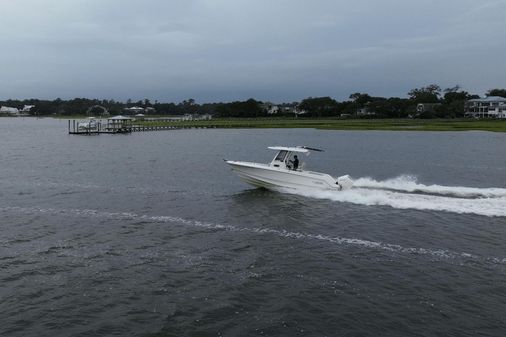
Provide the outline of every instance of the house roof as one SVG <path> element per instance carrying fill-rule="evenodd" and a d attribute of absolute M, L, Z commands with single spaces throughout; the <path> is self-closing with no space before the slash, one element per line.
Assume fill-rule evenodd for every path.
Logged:
<path fill-rule="evenodd" d="M 108 119 L 110 120 L 131 120 L 131 118 L 119 115 L 117 116 L 115 116 Z"/>
<path fill-rule="evenodd" d="M 469 102 L 506 102 L 506 98 L 499 96 L 489 96 L 485 98 L 473 99 L 469 100 Z"/>

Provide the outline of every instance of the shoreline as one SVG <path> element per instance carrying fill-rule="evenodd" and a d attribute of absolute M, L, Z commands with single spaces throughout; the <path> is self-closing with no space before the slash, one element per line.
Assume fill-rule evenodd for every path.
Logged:
<path fill-rule="evenodd" d="M 148 126 L 168 126 L 222 128 L 310 128 L 322 130 L 373 130 L 396 131 L 477 131 L 506 132 L 506 120 L 480 120 L 458 119 L 431 119 L 427 120 L 415 119 L 300 119 L 276 119 L 259 118 L 255 119 L 216 119 L 205 121 L 189 121 L 171 122 L 135 121 L 136 124 Z"/>
<path fill-rule="evenodd" d="M 280 117 L 276 118 L 216 118 L 209 120 L 185 121 L 148 121 L 138 120 L 134 122 L 135 125 L 144 126 L 167 126 L 187 128 L 260 128 L 264 129 L 275 128 L 309 128 L 323 130 L 355 130 L 400 131 L 475 131 L 506 132 L 506 120 L 494 119 L 382 119 L 349 119 L 327 118 L 287 118 Z M 22 118 L 51 118 L 59 120 L 67 119 L 74 120 L 85 119 L 87 116 L 23 116 Z M 5 116 L 0 116 L 6 118 L 20 118 L 20 117 Z M 150 116 L 150 118 L 163 118 L 163 116 Z M 102 117 L 98 116 L 95 118 L 99 119 Z"/>

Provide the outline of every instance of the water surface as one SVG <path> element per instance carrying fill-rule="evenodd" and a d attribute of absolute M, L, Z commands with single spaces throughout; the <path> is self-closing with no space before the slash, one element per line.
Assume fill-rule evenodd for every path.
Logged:
<path fill-rule="evenodd" d="M 506 329 L 505 267 L 506 263 L 506 134 L 484 132 L 418 132 L 283 130 L 239 130 L 199 129 L 134 133 L 129 135 L 67 136 L 66 122 L 52 119 L 4 118 L 0 120 L 0 336 L 86 336 L 107 335 L 164 336 L 449 336 L 504 336 Z M 274 154 L 265 147 L 274 145 L 309 145 L 327 150 L 302 159 L 310 169 L 336 175 L 349 174 L 356 180 L 356 188 L 346 192 L 314 192 L 280 193 L 251 188 L 231 172 L 222 159 L 269 162 Z"/>

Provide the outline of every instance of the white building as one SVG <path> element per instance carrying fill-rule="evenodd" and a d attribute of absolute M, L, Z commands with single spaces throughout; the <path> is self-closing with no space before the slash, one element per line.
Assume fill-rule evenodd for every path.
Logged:
<path fill-rule="evenodd" d="M 268 107 L 267 112 L 269 114 L 277 114 L 279 111 L 280 110 L 278 106 L 276 105 L 272 105 Z"/>
<path fill-rule="evenodd" d="M 134 106 L 134 107 L 125 108 L 122 110 L 126 113 L 125 114 L 131 115 L 144 114 L 152 114 L 156 113 L 156 109 L 152 107 L 148 107 L 144 108 L 145 107 Z"/>
<path fill-rule="evenodd" d="M 261 103 L 261 108 L 269 114 L 276 114 L 280 112 L 280 107 L 270 102 L 266 102 L 262 104 Z"/>
<path fill-rule="evenodd" d="M 307 111 L 299 108 L 300 107 L 295 107 L 293 111 L 296 116 L 301 115 L 303 115 L 307 113 Z"/>
<path fill-rule="evenodd" d="M 468 116 L 478 118 L 506 118 L 506 98 L 498 96 L 491 96 L 481 99 L 472 99 L 466 102 L 465 107 L 465 115 Z"/>
<path fill-rule="evenodd" d="M 204 114 L 200 115 L 194 115 L 194 119 L 197 120 L 210 120 L 212 119 L 212 115 L 210 114 Z"/>
<path fill-rule="evenodd" d="M 306 111 L 301 109 L 297 106 L 292 104 L 285 104 L 275 105 L 271 103 L 265 103 L 262 107 L 269 115 L 282 114 L 286 115 L 287 114 L 302 115 L 306 113 Z"/>
<path fill-rule="evenodd" d="M 11 107 L 1 106 L 0 109 L 0 114 L 5 114 L 14 116 L 18 116 L 19 114 L 19 109 Z"/>
<path fill-rule="evenodd" d="M 144 108 L 143 107 L 133 106 L 135 107 L 125 108 L 124 111 L 126 112 L 133 115 L 146 112 Z"/>
<path fill-rule="evenodd" d="M 35 105 L 24 105 L 23 110 L 22 108 L 21 112 L 26 114 L 30 113 L 31 109 L 35 107 Z"/>

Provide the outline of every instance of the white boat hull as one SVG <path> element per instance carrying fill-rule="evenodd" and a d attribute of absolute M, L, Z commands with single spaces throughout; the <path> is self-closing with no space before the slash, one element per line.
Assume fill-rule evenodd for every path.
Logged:
<path fill-rule="evenodd" d="M 308 188 L 322 190 L 339 190 L 351 188 L 352 182 L 348 176 L 343 176 L 336 179 L 327 174 L 317 172 L 298 170 L 295 171 L 284 168 L 277 168 L 264 164 L 235 161 L 225 161 L 231 166 L 233 171 L 246 182 L 254 186 L 272 189 L 286 188 L 295 189 L 306 189 Z"/>

